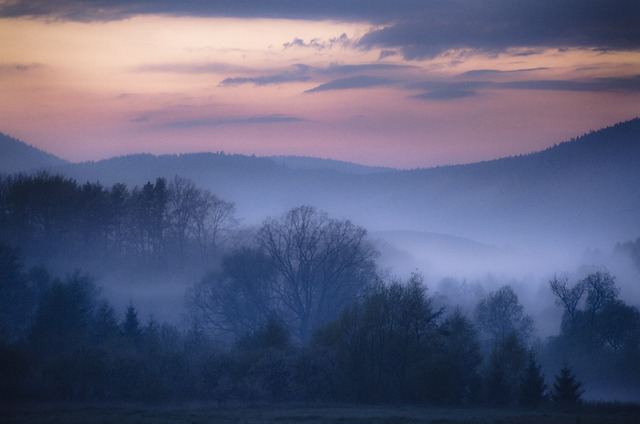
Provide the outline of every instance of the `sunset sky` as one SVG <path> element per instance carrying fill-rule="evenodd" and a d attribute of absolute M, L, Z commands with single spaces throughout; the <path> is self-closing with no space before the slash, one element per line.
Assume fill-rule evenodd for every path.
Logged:
<path fill-rule="evenodd" d="M 181 153 L 207 151 L 264 155 L 303 155 L 406 168 L 470 162 L 535 151 L 592 130 L 640 115 L 640 0 L 488 0 L 484 1 L 374 0 L 258 0 L 184 1 L 0 0 L 0 131 L 71 161 L 95 160 L 128 153 Z"/>

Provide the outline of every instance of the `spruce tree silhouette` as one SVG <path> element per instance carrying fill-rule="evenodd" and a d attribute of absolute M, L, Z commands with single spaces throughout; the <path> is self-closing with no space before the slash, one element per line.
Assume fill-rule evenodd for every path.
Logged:
<path fill-rule="evenodd" d="M 537 362 L 532 352 L 530 352 L 527 367 L 521 385 L 520 402 L 523 406 L 530 407 L 537 407 L 545 401 L 547 397 L 546 391 L 547 387 L 544 380 L 544 376 L 541 371 L 541 367 Z"/>
<path fill-rule="evenodd" d="M 576 406 L 581 402 L 581 395 L 585 391 L 581 389 L 582 383 L 576 380 L 576 378 L 569 367 L 565 365 L 560 371 L 560 374 L 556 376 L 551 395 L 552 401 L 559 406 L 565 407 Z"/>

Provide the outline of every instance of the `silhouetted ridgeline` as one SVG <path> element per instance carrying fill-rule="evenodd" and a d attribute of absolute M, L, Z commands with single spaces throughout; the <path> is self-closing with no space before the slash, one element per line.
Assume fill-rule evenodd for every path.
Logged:
<path fill-rule="evenodd" d="M 62 165 L 67 163 L 67 162 L 55 156 L 34 147 L 28 145 L 20 141 L 0 132 L 0 173 L 30 172 Z"/>
<path fill-rule="evenodd" d="M 384 167 L 366 166 L 348 162 L 328 159 L 322 159 L 310 157 L 290 156 L 271 156 L 266 158 L 273 160 L 277 164 L 293 169 L 304 170 L 331 171 L 337 171 L 349 174 L 371 174 L 375 173 L 396 171 L 398 169 Z"/>
<path fill-rule="evenodd" d="M 383 201 L 391 206 L 390 215 L 400 217 L 410 229 L 419 226 L 420 220 L 434 230 L 481 240 L 511 241 L 515 238 L 536 239 L 555 235 L 598 245 L 598 240 L 616 240 L 637 234 L 640 230 L 640 168 L 637 164 L 640 157 L 640 118 L 576 138 L 538 153 L 472 164 L 401 172 L 385 176 L 376 175 L 377 186 L 385 187 Z M 411 204 L 404 212 L 400 209 Z M 365 203 L 367 198 L 357 197 Z M 365 207 L 374 205 L 368 202 Z"/>

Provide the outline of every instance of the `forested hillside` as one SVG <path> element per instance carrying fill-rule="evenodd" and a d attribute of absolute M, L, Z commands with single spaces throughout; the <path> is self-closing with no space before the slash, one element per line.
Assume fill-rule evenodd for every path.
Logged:
<path fill-rule="evenodd" d="M 99 181 L 107 185 L 123 182 L 129 185 L 141 185 L 160 177 L 168 179 L 180 175 L 234 203 L 240 216 L 248 223 L 259 223 L 264 217 L 301 204 L 311 204 L 338 216 L 348 217 L 374 230 L 391 230 L 406 229 L 449 234 L 491 244 L 537 243 L 559 238 L 564 243 L 604 247 L 640 234 L 640 193 L 640 167 L 636 166 L 640 153 L 640 118 L 570 140 L 538 153 L 473 164 L 414 170 L 377 172 L 376 168 L 346 172 L 350 168 L 296 166 L 297 161 L 209 153 L 165 156 L 136 155 L 95 162 L 67 165 L 50 169 L 81 181 Z"/>

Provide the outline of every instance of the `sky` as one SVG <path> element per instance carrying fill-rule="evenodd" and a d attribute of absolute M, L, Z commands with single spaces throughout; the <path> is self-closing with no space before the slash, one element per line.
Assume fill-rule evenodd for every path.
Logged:
<path fill-rule="evenodd" d="M 411 168 L 473 162 L 537 151 L 578 135 L 640 115 L 640 2 L 636 0 L 392 0 L 217 0 L 115 0 L 0 0 L 0 131 L 71 161 L 97 160 L 113 156 L 145 152 L 157 154 L 207 151 L 263 155 L 304 155 L 392 167 Z"/>

